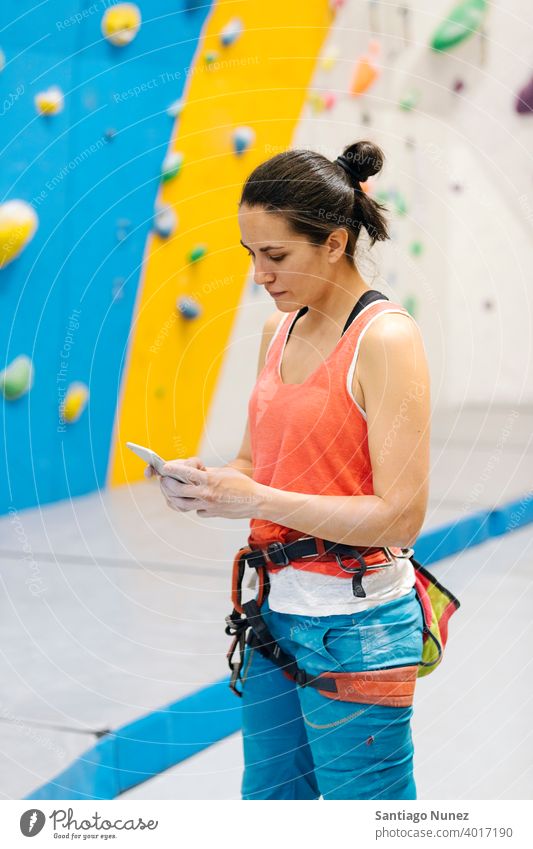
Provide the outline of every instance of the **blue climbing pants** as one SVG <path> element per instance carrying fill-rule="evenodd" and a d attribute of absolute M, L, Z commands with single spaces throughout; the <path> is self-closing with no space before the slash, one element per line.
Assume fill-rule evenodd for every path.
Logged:
<path fill-rule="evenodd" d="M 403 800 L 417 798 L 413 770 L 413 746 L 410 724 L 413 709 L 333 700 L 322 695 L 313 688 L 298 686 L 257 650 L 247 646 L 243 668 L 243 739 L 245 768 L 242 785 L 243 799 L 369 799 Z M 351 615 L 308 617 L 271 611 L 266 600 L 261 609 L 266 625 L 283 650 L 296 658 L 299 667 L 312 675 L 329 671 L 354 672 L 419 663 L 422 653 L 422 613 L 414 588 L 403 597 Z"/>

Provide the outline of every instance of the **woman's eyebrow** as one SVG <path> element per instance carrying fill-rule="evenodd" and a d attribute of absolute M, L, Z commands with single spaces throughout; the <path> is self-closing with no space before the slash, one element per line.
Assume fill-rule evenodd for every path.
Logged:
<path fill-rule="evenodd" d="M 258 249 L 262 252 L 266 252 L 272 250 L 278 250 L 282 249 L 283 246 L 276 246 L 268 245 L 260 248 Z M 240 239 L 240 243 L 246 250 L 252 250 L 241 240 Z"/>

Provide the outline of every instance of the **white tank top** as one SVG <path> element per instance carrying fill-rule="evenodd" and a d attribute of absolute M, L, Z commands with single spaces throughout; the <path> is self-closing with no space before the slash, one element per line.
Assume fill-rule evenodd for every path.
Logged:
<path fill-rule="evenodd" d="M 350 614 L 396 599 L 408 593 L 415 584 L 415 573 L 413 565 L 408 558 L 394 558 L 395 565 L 378 570 L 370 570 L 362 577 L 362 586 L 366 593 L 366 598 L 358 598 L 353 595 L 351 579 L 328 576 L 318 573 L 296 569 L 289 565 L 270 575 L 269 607 L 274 611 L 305 616 L 322 616 Z"/>

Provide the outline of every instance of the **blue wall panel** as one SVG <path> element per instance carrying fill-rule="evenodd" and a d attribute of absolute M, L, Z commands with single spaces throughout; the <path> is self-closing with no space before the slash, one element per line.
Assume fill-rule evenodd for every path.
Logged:
<path fill-rule="evenodd" d="M 18 509 L 89 492 L 105 483 L 117 398 L 147 237 L 159 184 L 160 167 L 175 125 L 165 108 L 182 95 L 210 4 L 192 4 L 184 0 L 154 0 L 138 3 L 144 20 L 135 41 L 123 48 L 115 48 L 102 38 L 100 27 L 106 4 L 69 2 L 37 3 L 4 1 L 1 13 L 1 46 L 8 62 L 0 77 L 0 100 L 4 105 L 0 183 L 0 202 L 17 198 L 31 203 L 39 216 L 39 231 L 22 255 L 0 273 L 0 370 L 22 352 L 32 357 L 35 367 L 35 385 L 27 397 L 1 405 L 7 472 L 0 481 L 0 513 L 12 506 Z M 90 404 L 78 422 L 62 430 L 58 407 L 64 390 L 71 381 L 83 381 L 90 387 Z M 63 113 L 46 119 L 36 115 L 33 99 L 36 93 L 56 84 L 66 93 Z M 67 359 L 61 356 L 66 338 L 70 344 Z M 77 326 L 68 323 L 73 314 Z M 79 23 L 71 16 L 83 15 Z"/>

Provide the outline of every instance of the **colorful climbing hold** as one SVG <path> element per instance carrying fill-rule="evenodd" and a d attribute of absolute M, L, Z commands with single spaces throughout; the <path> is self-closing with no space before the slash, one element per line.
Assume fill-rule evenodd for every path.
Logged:
<path fill-rule="evenodd" d="M 395 192 L 393 196 L 394 198 L 394 210 L 399 217 L 404 216 L 407 212 L 407 204 L 404 196 L 399 193 L 400 192 Z"/>
<path fill-rule="evenodd" d="M 329 111 L 334 107 L 337 101 L 337 95 L 332 92 L 326 92 L 323 96 L 324 104 L 324 108 Z"/>
<path fill-rule="evenodd" d="M 166 156 L 162 164 L 161 175 L 163 181 L 169 181 L 179 174 L 183 161 L 183 154 L 179 152 L 169 152 Z"/>
<path fill-rule="evenodd" d="M 176 307 L 179 313 L 185 318 L 189 320 L 197 318 L 201 313 L 201 306 L 195 299 L 189 296 L 183 296 L 178 299 Z"/>
<path fill-rule="evenodd" d="M 113 280 L 112 291 L 112 296 L 113 302 L 120 300 L 124 297 L 125 278 L 119 277 Z"/>
<path fill-rule="evenodd" d="M 375 61 L 379 51 L 379 44 L 374 41 L 370 43 L 367 54 L 361 56 L 356 63 L 350 87 L 350 93 L 355 96 L 359 96 L 365 92 L 375 81 L 379 75 L 379 71 Z"/>
<path fill-rule="evenodd" d="M 346 0 L 330 0 L 330 7 L 334 13 L 337 11 L 345 5 Z"/>
<path fill-rule="evenodd" d="M 515 103 L 515 109 L 518 114 L 527 114 L 533 112 L 533 75 L 528 83 L 518 92 Z"/>
<path fill-rule="evenodd" d="M 233 142 L 234 150 L 237 155 L 240 155 L 248 149 L 253 143 L 255 139 L 255 132 L 250 126 L 241 126 L 236 128 L 233 134 Z"/>
<path fill-rule="evenodd" d="M 165 397 L 166 393 L 166 389 L 164 386 L 160 385 L 155 388 L 154 393 L 154 397 L 158 399 L 161 399 Z"/>
<path fill-rule="evenodd" d="M 414 257 L 418 257 L 422 255 L 423 251 L 423 244 L 419 241 L 414 241 L 409 245 L 409 250 L 410 254 Z"/>
<path fill-rule="evenodd" d="M 178 225 L 177 215 L 172 207 L 166 204 L 161 204 L 156 207 L 153 222 L 153 228 L 158 235 L 163 238 L 168 238 L 174 233 Z"/>
<path fill-rule="evenodd" d="M 236 17 L 230 20 L 223 29 L 220 35 L 220 41 L 223 46 L 229 46 L 237 41 L 242 33 L 243 27 L 242 21 Z"/>
<path fill-rule="evenodd" d="M 206 255 L 207 251 L 207 246 L 204 244 L 198 244 L 191 249 L 187 255 L 187 261 L 190 263 L 196 263 Z"/>
<path fill-rule="evenodd" d="M 325 105 L 323 96 L 317 92 L 311 92 L 308 97 L 308 101 L 311 108 L 314 114 L 318 114 L 325 110 Z"/>
<path fill-rule="evenodd" d="M 117 220 L 117 228 L 116 235 L 118 241 L 123 241 L 128 235 L 129 230 L 131 226 L 131 221 L 128 219 L 122 218 Z"/>
<path fill-rule="evenodd" d="M 320 64 L 321 68 L 328 71 L 332 69 L 335 65 L 338 59 L 340 52 L 339 48 L 336 46 L 331 46 L 327 51 L 320 60 Z"/>
<path fill-rule="evenodd" d="M 406 111 L 410 111 L 414 109 L 417 105 L 419 101 L 420 95 L 419 91 L 415 90 L 410 90 L 401 98 L 399 102 L 399 106 L 402 110 Z"/>
<path fill-rule="evenodd" d="M 141 13 L 138 6 L 132 3 L 121 3 L 112 6 L 106 10 L 102 18 L 101 29 L 104 36 L 109 42 L 115 46 L 122 47 L 130 43 L 136 36 L 139 30 L 141 23 Z"/>
<path fill-rule="evenodd" d="M 6 59 L 5 54 L 1 48 L 0 51 L 0 73 L 4 68 L 6 63 Z"/>
<path fill-rule="evenodd" d="M 75 423 L 80 417 L 87 405 L 89 397 L 89 389 L 83 382 L 73 382 L 68 388 L 63 402 L 60 406 L 60 415 L 62 420 L 67 423 Z"/>
<path fill-rule="evenodd" d="M 217 60 L 219 55 L 217 51 L 213 50 L 209 50 L 204 53 L 204 59 L 205 63 L 209 65 L 213 64 Z"/>
<path fill-rule="evenodd" d="M 15 400 L 29 392 L 33 383 L 34 371 L 33 365 L 31 359 L 25 355 L 18 355 L 0 374 L 0 390 L 3 394 L 6 400 Z"/>
<path fill-rule="evenodd" d="M 168 116 L 174 118 L 180 115 L 184 107 L 184 103 L 183 99 L 177 99 L 170 104 L 166 111 Z"/>
<path fill-rule="evenodd" d="M 457 45 L 469 37 L 481 27 L 488 7 L 487 0 L 461 0 L 441 23 L 433 35 L 431 42 L 431 48 L 436 51 L 445 51 Z"/>
<path fill-rule="evenodd" d="M 51 86 L 50 88 L 35 95 L 34 101 L 37 112 L 44 116 L 56 115 L 62 111 L 64 106 L 64 96 L 62 90 L 57 86 Z"/>
<path fill-rule="evenodd" d="M 403 300 L 403 306 L 409 313 L 413 318 L 416 318 L 417 308 L 417 301 L 414 295 L 407 295 Z"/>
<path fill-rule="evenodd" d="M 464 81 L 460 79 L 456 79 L 453 84 L 452 89 L 454 93 L 459 93 L 464 90 L 465 86 L 465 85 Z"/>
<path fill-rule="evenodd" d="M 4 267 L 18 256 L 31 240 L 35 234 L 38 224 L 38 217 L 32 206 L 23 200 L 13 200 L 0 204 L 0 268 Z"/>

